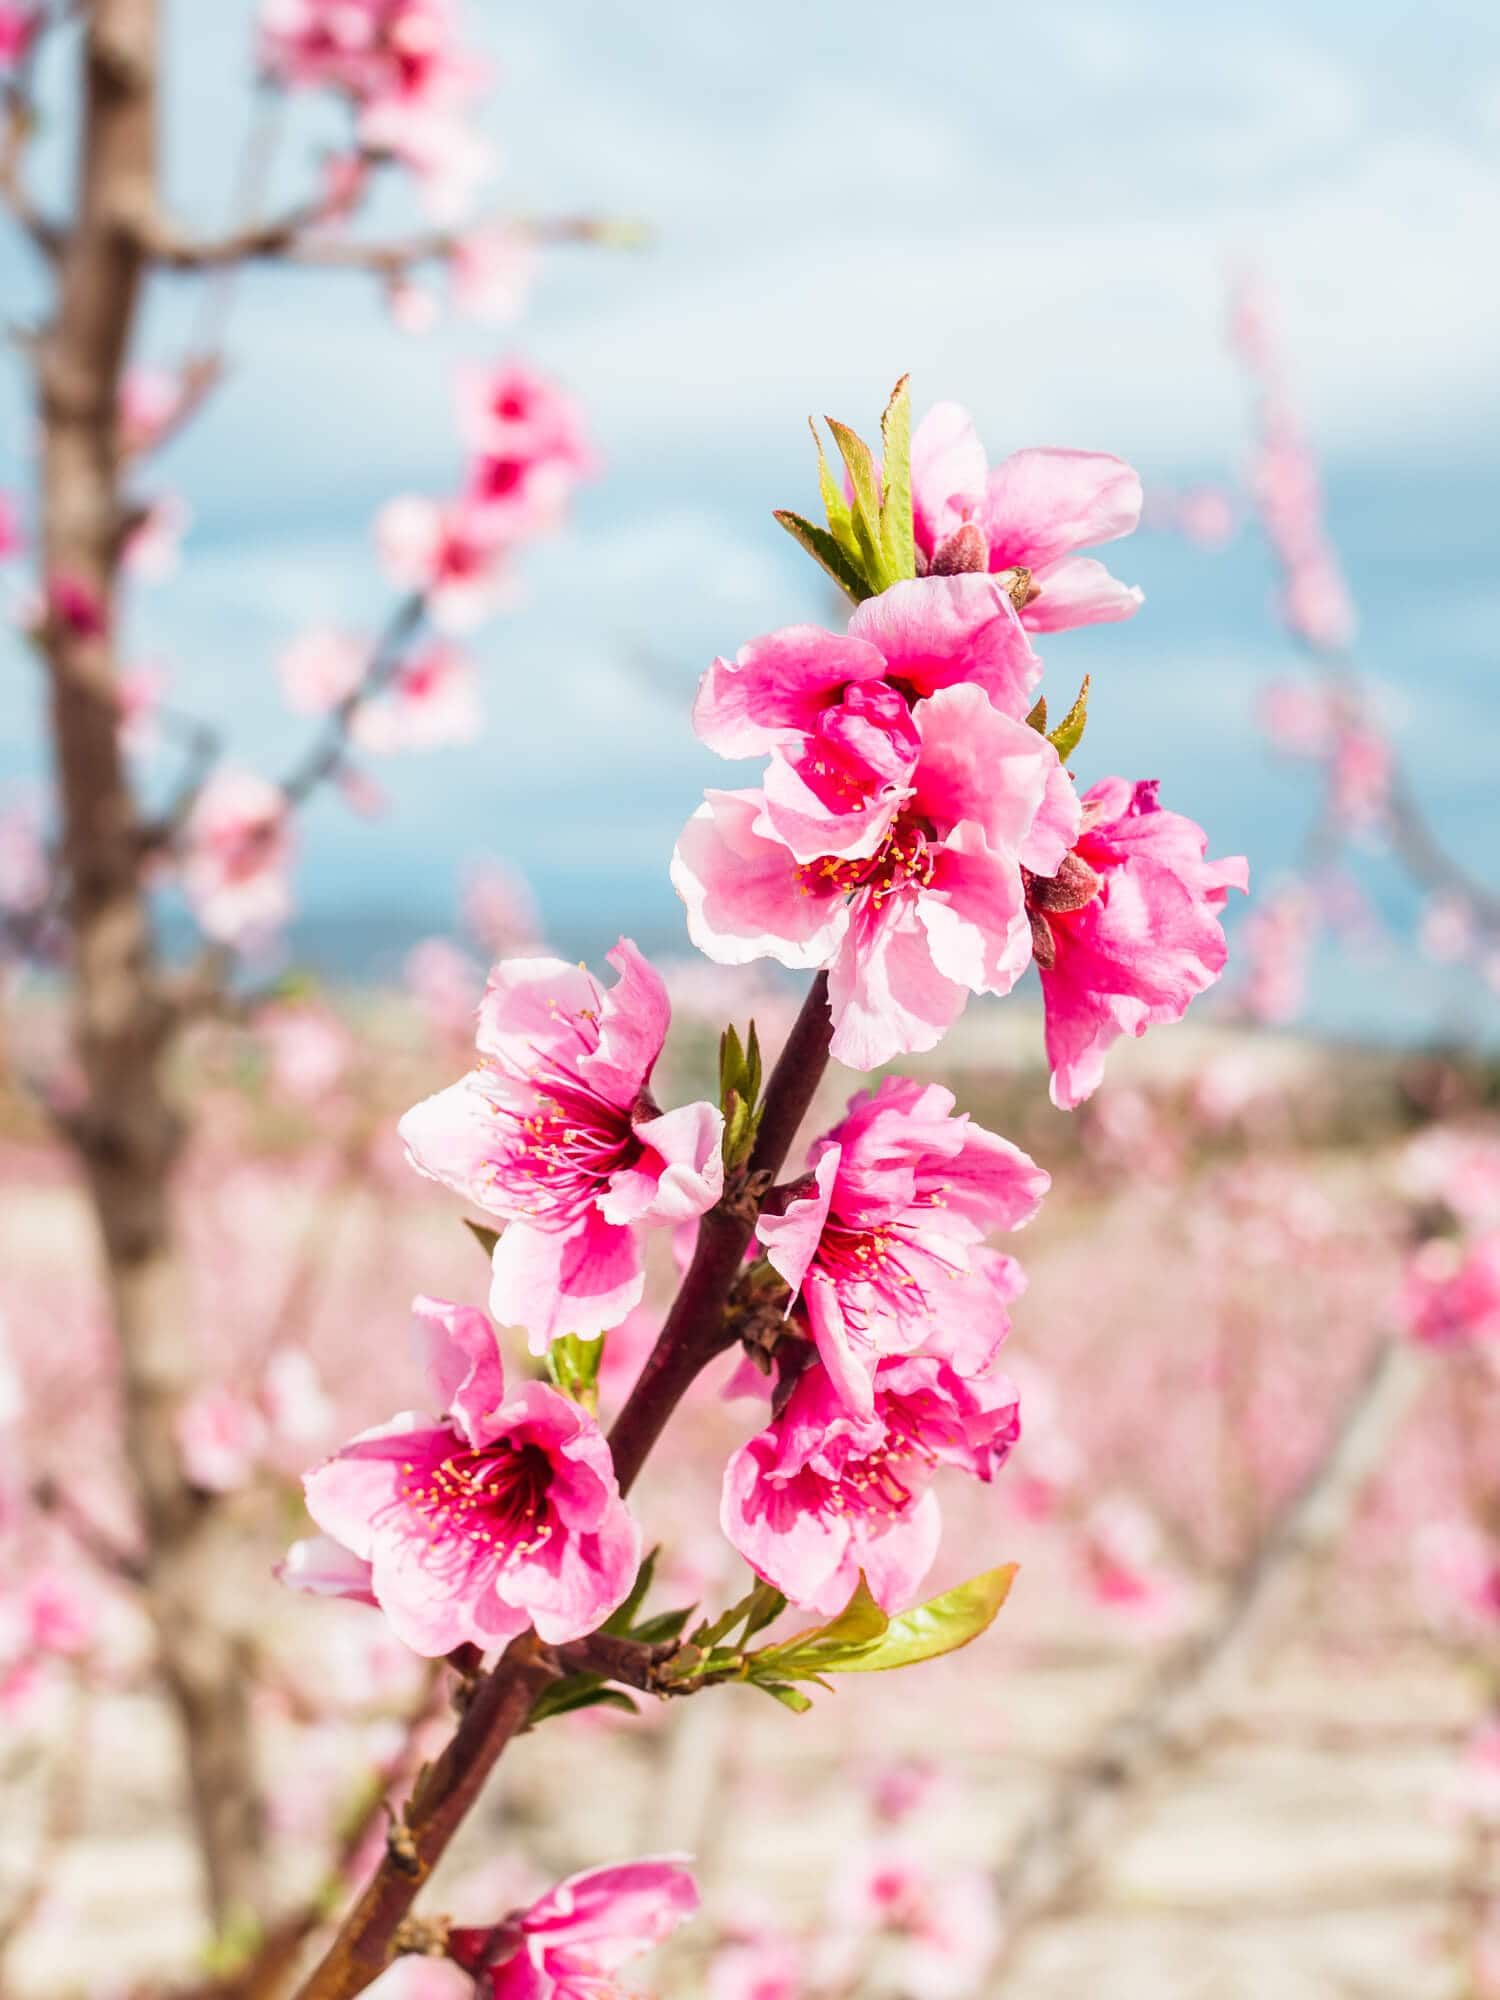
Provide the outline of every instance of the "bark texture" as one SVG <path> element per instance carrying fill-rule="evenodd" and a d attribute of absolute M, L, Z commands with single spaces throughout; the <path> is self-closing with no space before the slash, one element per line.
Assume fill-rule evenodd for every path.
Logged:
<path fill-rule="evenodd" d="M 187 1299 L 173 1240 L 170 1184 L 180 1136 L 164 1073 L 174 1023 L 152 934 L 137 813 L 119 743 L 115 643 L 120 552 L 128 523 L 117 420 L 119 386 L 146 274 L 137 221 L 155 204 L 158 0 L 94 0 L 82 40 L 84 109 L 75 214 L 60 248 L 56 310 L 38 345 L 45 623 L 41 637 L 48 668 L 78 1055 L 87 1089 L 71 1128 L 97 1219 L 120 1361 L 127 1453 L 138 1496 L 145 1544 L 146 1599 L 156 1630 L 162 1674 L 181 1721 L 192 1806 L 211 1911 L 218 1921 L 260 1906 L 261 1820 L 252 1763 L 243 1639 L 222 1620 L 227 1529 L 214 1505 L 185 1482 L 175 1441 L 175 1412 L 193 1374 Z"/>

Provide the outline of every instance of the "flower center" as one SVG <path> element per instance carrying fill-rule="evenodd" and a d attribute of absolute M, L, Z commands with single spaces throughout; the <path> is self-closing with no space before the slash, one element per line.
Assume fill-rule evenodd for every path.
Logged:
<path fill-rule="evenodd" d="M 799 866 L 796 872 L 800 893 L 841 894 L 849 897 L 866 890 L 877 912 L 885 901 L 914 888 L 919 890 L 931 885 L 939 849 L 931 829 L 914 816 L 900 815 L 893 823 L 882 844 L 873 857 L 848 859 L 828 855 Z"/>
<path fill-rule="evenodd" d="M 429 1542 L 456 1536 L 483 1547 L 494 1547 L 508 1562 L 533 1553 L 551 1539 L 552 1529 L 547 1502 L 552 1470 L 546 1453 L 534 1445 L 516 1445 L 506 1439 L 477 1450 L 458 1450 L 434 1464 L 420 1468 L 409 1462 L 403 1465 L 402 1499 L 433 1527 Z"/>

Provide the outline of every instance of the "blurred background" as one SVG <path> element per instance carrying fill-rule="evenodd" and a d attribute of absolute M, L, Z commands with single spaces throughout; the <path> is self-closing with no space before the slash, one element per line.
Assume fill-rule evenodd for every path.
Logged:
<path fill-rule="evenodd" d="M 193 1029 L 175 1071 L 198 1125 L 178 1190 L 202 1389 L 182 1414 L 185 1476 L 223 1508 L 283 1903 L 379 1851 L 368 1771 L 397 1787 L 444 1736 L 443 1702 L 371 1613 L 283 1593 L 269 1568 L 303 1520 L 296 1474 L 352 1431 L 421 1396 L 403 1337 L 413 1292 L 482 1298 L 485 1273 L 451 1198 L 413 1176 L 394 1137 L 400 1112 L 468 1067 L 477 986 L 491 954 L 534 941 L 595 964 L 622 931 L 669 965 L 676 1017 L 664 1092 L 710 1092 L 717 1030 L 753 1009 L 769 1046 L 786 1030 L 795 984 L 693 964 L 666 861 L 704 785 L 749 782 L 695 741 L 689 705 L 706 663 L 781 624 L 839 622 L 839 602 L 770 513 L 816 506 L 809 412 L 873 431 L 894 379 L 970 408 L 993 461 L 1030 444 L 1116 452 L 1143 475 L 1143 527 L 1102 554 L 1146 599 L 1134 620 L 1041 637 L 1049 694 L 1093 676 L 1080 778 L 1147 777 L 1252 871 L 1224 982 L 1182 1025 L 1115 1052 L 1101 1094 L 1069 1118 L 1047 1103 L 1035 985 L 979 1005 L 920 1071 L 1053 1172 L 1007 1356 L 1023 1394 L 1026 1436 L 995 1490 L 951 1497 L 938 1585 L 1014 1557 L 1016 1594 L 984 1643 L 927 1670 L 841 1690 L 798 1720 L 740 1688 L 630 1722 L 599 1712 L 540 1728 L 517 1748 L 438 1892 L 474 1923 L 577 1866 L 679 1846 L 698 1853 L 709 1913 L 657 1970 L 663 1992 L 729 2000 L 1494 2000 L 1500 1993 L 1500 915 L 1499 684 L 1500 16 L 1491 5 L 1270 4 L 1235 18 L 1167 4 L 1013 10 L 927 5 L 499 9 L 470 2 L 464 36 L 494 68 L 479 127 L 499 157 L 488 201 L 515 218 L 587 217 L 611 240 L 545 248 L 490 319 L 456 312 L 441 272 L 402 283 L 277 265 L 155 282 L 137 362 L 172 368 L 216 319 L 226 382 L 140 474 L 163 530 L 127 595 L 121 648 L 167 705 L 275 774 L 307 743 L 278 664 L 310 628 L 376 631 L 395 600 L 372 529 L 392 496 L 455 494 L 466 471 L 453 390 L 460 365 L 520 355 L 573 396 L 602 464 L 467 647 L 482 669 L 484 727 L 474 740 L 359 760 L 361 787 L 320 791 L 300 820 L 292 923 L 249 967 L 264 1009 Z M 0 1698 L 0 1997 L 218 1992 L 254 1938 L 205 1921 L 176 1754 L 129 1565 L 136 1520 L 119 1448 L 117 1368 L 80 1185 L 27 1080 L 60 1053 L 59 968 L 0 972 Z M 167 5 L 166 178 L 174 214 L 210 234 L 238 212 L 258 9 L 247 0 Z M 743 1570 L 713 1529 L 719 1474 L 749 1419 L 710 1383 L 641 1506 L 668 1549 L 654 1604 L 729 1601 Z M 44 685 L 24 634 L 36 581 L 22 560 L 0 566 L 0 812 L 49 824 Z M 346 108 L 312 90 L 284 102 L 262 212 L 296 201 L 320 152 L 347 139 Z M 67 39 L 40 51 L 34 186 L 61 206 L 77 131 Z M 1278 443 L 1294 457 L 1323 596 L 1298 609 L 1277 535 Z M 22 369 L 0 367 L 0 490 L 29 505 L 34 428 Z M 3 316 L 22 328 L 46 307 L 45 273 L 13 232 L 0 234 Z M 185 754 L 174 724 L 137 747 L 146 798 L 171 798 Z M 393 2000 L 463 1995 L 453 1969 L 411 1959 L 387 1976 Z M 616 1399 L 672 1283 L 663 1256 L 643 1323 L 611 1345 Z M 406 195 L 380 192 L 374 234 L 428 226 Z M 809 1129 L 831 1120 L 857 1079 L 832 1077 Z M 162 921 L 185 952 L 185 914 L 167 891 Z"/>

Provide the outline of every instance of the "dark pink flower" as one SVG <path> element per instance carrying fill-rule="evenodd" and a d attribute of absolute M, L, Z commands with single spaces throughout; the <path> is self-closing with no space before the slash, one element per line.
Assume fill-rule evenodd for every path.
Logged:
<path fill-rule="evenodd" d="M 938 1346 L 970 1374 L 988 1365 L 1008 1326 L 1005 1306 L 1021 1288 L 1013 1260 L 973 1249 L 995 1228 L 1017 1229 L 1033 1218 L 1050 1183 L 1049 1176 L 1013 1144 L 954 1113 L 955 1098 L 945 1087 L 888 1077 L 875 1089 L 852 1099 L 846 1117 L 813 1147 L 811 1176 L 795 1186 L 782 1214 L 762 1214 L 756 1230 L 773 1267 L 786 1279 L 839 1394 L 856 1415 L 870 1414 L 874 1372 L 883 1356 Z"/>
<path fill-rule="evenodd" d="M 806 1369 L 771 1426 L 732 1455 L 725 1472 L 721 1509 L 723 1532 L 758 1573 L 797 1605 L 832 1616 L 850 1600 L 862 1570 L 874 1597 L 887 1610 L 902 1608 L 914 1596 L 936 1553 L 942 1523 L 930 1481 L 940 1465 L 954 1466 L 987 1481 L 1006 1458 L 1020 1431 L 1016 1393 L 1002 1376 L 967 1380 L 936 1354 L 884 1359 L 875 1370 L 869 1417 L 852 1416 L 837 1386 L 819 1362 Z"/>
<path fill-rule="evenodd" d="M 1424 1345 L 1445 1347 L 1500 1338 L 1500 1230 L 1461 1243 L 1441 1237 L 1423 1244 L 1408 1264 L 1403 1287 L 1403 1316 L 1411 1337 Z"/>
<path fill-rule="evenodd" d="M 1142 601 L 1140 590 L 1120 584 L 1099 561 L 1074 552 L 1131 533 L 1138 524 L 1143 499 L 1139 478 L 1127 464 L 1110 454 L 1060 449 L 1026 449 L 1014 453 L 991 471 L 969 415 L 956 404 L 942 403 L 930 410 L 913 431 L 911 470 L 914 523 L 921 559 L 941 572 L 946 563 L 998 572 L 1021 567 L 1030 571 L 1034 594 L 1020 612 L 1022 624 L 1038 632 L 1130 617 Z M 979 530 L 972 553 L 965 545 L 973 528 Z"/>
<path fill-rule="evenodd" d="M 488 1650 L 533 1625 L 545 1643 L 562 1643 L 594 1630 L 627 1595 L 639 1565 L 640 1535 L 619 1494 L 607 1443 L 591 1416 L 545 1383 L 525 1382 L 507 1398 L 496 1336 L 482 1312 L 421 1297 L 414 1303 L 415 1331 L 431 1390 L 447 1414 L 435 1423 L 409 1413 L 358 1437 L 304 1478 L 308 1509 L 319 1527 L 369 1568 L 368 1588 L 401 1639 L 419 1653 L 437 1657 L 466 1642 Z M 345 1586 L 331 1585 L 329 1564 L 303 1560 L 300 1587 L 360 1595 L 364 1581 L 351 1569 Z"/>
<path fill-rule="evenodd" d="M 592 1870 L 569 1878 L 527 1907 L 492 1929 L 450 1929 L 448 1955 L 481 1982 L 492 2000 L 615 2000 L 621 1991 L 615 1976 L 624 1965 L 655 1947 L 699 1908 L 698 1888 L 679 1857 L 667 1856 Z"/>
<path fill-rule="evenodd" d="M 1083 832 L 1063 867 L 1047 877 L 1039 872 L 1028 884 L 1027 899 L 1046 1006 L 1046 1042 L 1054 1103 L 1070 1109 L 1098 1088 L 1108 1047 L 1123 1033 L 1141 1035 L 1150 1026 L 1180 1019 L 1192 999 L 1216 981 L 1226 963 L 1227 949 L 1219 918 L 1230 887 L 1246 889 L 1249 875 L 1244 857 L 1207 861 L 1205 833 L 1190 819 L 1158 807 L 1156 783 L 1109 778 L 1093 786 L 1083 799 Z"/>
<path fill-rule="evenodd" d="M 871 1069 L 901 1053 L 933 1048 L 961 1012 L 970 992 L 1009 992 L 1031 957 L 1031 933 L 1024 906 L 1023 868 L 1045 877 L 1055 873 L 1076 836 L 1079 806 L 1072 785 L 1047 739 L 995 707 L 977 684 L 942 685 L 911 708 L 888 681 L 852 687 L 836 705 L 814 709 L 815 726 L 774 752 L 760 790 L 710 793 L 679 839 L 672 871 L 694 941 L 709 958 L 732 965 L 767 956 L 796 969 L 829 966 L 834 1056 L 856 1069 Z M 770 726 L 763 707 L 747 726 Z"/>
<path fill-rule="evenodd" d="M 650 1078 L 669 1024 L 669 1003 L 661 979 L 630 940 L 622 939 L 608 957 L 621 980 L 603 992 L 584 968 L 549 958 L 511 960 L 494 968 L 478 1015 L 479 1064 L 466 1078 L 407 1112 L 399 1127 L 413 1164 L 509 1224 L 496 1247 L 491 1309 L 503 1323 L 528 1327 L 537 1352 L 562 1333 L 594 1334 L 618 1324 L 640 1300 L 644 1281 L 638 1228 L 692 1220 L 712 1206 L 722 1192 L 722 1116 L 705 1101 L 662 1114 L 650 1092 Z"/>
<path fill-rule="evenodd" d="M 555 532 L 579 482 L 597 475 L 599 464 L 587 441 L 582 415 L 575 403 L 554 384 L 516 360 L 491 371 L 471 370 L 460 377 L 459 424 L 475 455 L 465 497 L 482 515 L 489 530 L 509 540 Z"/>

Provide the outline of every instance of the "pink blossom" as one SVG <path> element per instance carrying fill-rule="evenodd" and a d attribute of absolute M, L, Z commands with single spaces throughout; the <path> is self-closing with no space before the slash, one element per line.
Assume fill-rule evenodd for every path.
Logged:
<path fill-rule="evenodd" d="M 13 67 L 24 55 L 41 17 L 36 4 L 20 4 L 20 0 L 0 0 L 0 72 Z"/>
<path fill-rule="evenodd" d="M 51 872 L 37 811 L 28 801 L 0 810 L 0 909 L 21 913 L 28 913 L 41 909 L 49 897 Z"/>
<path fill-rule="evenodd" d="M 467 1641 L 488 1650 L 533 1625 L 546 1643 L 562 1643 L 591 1631 L 623 1600 L 636 1576 L 640 1534 L 620 1497 L 607 1444 L 591 1417 L 562 1394 L 539 1382 L 523 1382 L 507 1401 L 495 1332 L 482 1312 L 421 1297 L 414 1304 L 414 1331 L 431 1391 L 447 1412 L 435 1425 L 410 1412 L 358 1437 L 304 1478 L 308 1508 L 318 1526 L 371 1567 L 370 1588 L 398 1636 L 419 1653 L 436 1657 Z"/>
<path fill-rule="evenodd" d="M 98 590 L 86 580 L 69 573 L 56 573 L 48 579 L 46 590 L 46 615 L 67 633 L 80 638 L 96 638 L 104 636 L 108 629 L 106 607 Z"/>
<path fill-rule="evenodd" d="M 1500 1338 L 1500 1231 L 1491 1232 L 1462 1243 L 1438 1237 L 1422 1245 L 1408 1264 L 1403 1287 L 1402 1314 L 1411 1337 L 1423 1345 L 1447 1347 Z"/>
<path fill-rule="evenodd" d="M 1163 1562 L 1159 1525 L 1138 1501 L 1126 1493 L 1106 1496 L 1091 1509 L 1084 1522 L 1080 1552 L 1088 1591 L 1099 1606 L 1149 1630 L 1176 1623 L 1186 1606 L 1183 1583 Z"/>
<path fill-rule="evenodd" d="M 311 1356 L 299 1348 L 284 1347 L 275 1350 L 266 1363 L 260 1398 L 271 1433 L 280 1441 L 290 1445 L 307 1445 L 327 1436 L 334 1424 L 337 1412 Z"/>
<path fill-rule="evenodd" d="M 272 1085 L 279 1094 L 311 1104 L 323 1103 L 345 1078 L 353 1058 L 354 1042 L 350 1029 L 329 1009 L 309 1001 L 272 1004 L 257 1011 L 254 1031 L 268 1059 Z"/>
<path fill-rule="evenodd" d="M 120 445 L 126 454 L 138 454 L 150 449 L 177 418 L 184 405 L 185 387 L 182 377 L 175 371 L 135 364 L 126 370 L 120 386 L 119 403 Z"/>
<path fill-rule="evenodd" d="M 449 275 L 455 308 L 463 315 L 488 324 L 510 324 L 521 316 L 535 281 L 539 261 L 536 243 L 530 235 L 510 224 L 496 223 L 477 227 L 460 237 L 449 259 Z"/>
<path fill-rule="evenodd" d="M 1018 1229 L 1034 1217 L 1051 1180 L 1012 1143 L 954 1113 L 955 1097 L 946 1088 L 893 1077 L 851 1100 L 846 1117 L 812 1148 L 810 1176 L 793 1186 L 782 1213 L 761 1215 L 756 1231 L 772 1265 L 789 1285 L 839 1396 L 857 1417 L 871 1414 L 873 1373 L 882 1356 L 940 1344 L 966 1375 L 980 1371 L 991 1361 L 1009 1323 L 1005 1307 L 1021 1288 L 1014 1262 L 995 1253 L 972 1254 L 992 1228 Z"/>
<path fill-rule="evenodd" d="M 359 118 L 359 136 L 365 150 L 394 158 L 418 179 L 427 212 L 434 221 L 451 227 L 465 221 L 479 187 L 492 175 L 498 160 L 494 149 L 456 113 L 454 101 L 433 94 L 426 97 L 388 97 L 367 106 Z"/>
<path fill-rule="evenodd" d="M 187 853 L 183 868 L 184 888 L 198 920 L 209 936 L 226 943 L 249 947 L 263 943 L 286 923 L 292 908 L 289 873 L 294 853 L 284 797 L 276 785 L 249 771 L 221 768 L 208 778 L 194 806 L 187 827 Z"/>
<path fill-rule="evenodd" d="M 371 659 L 368 643 L 355 634 L 328 627 L 314 627 L 300 634 L 283 651 L 276 665 L 287 705 L 297 714 L 324 715 L 351 694 L 363 678 Z"/>
<path fill-rule="evenodd" d="M 541 915 L 529 883 L 519 871 L 503 861 L 489 859 L 473 864 L 467 871 L 462 897 L 462 912 L 465 926 L 493 959 L 515 955 L 534 955 L 534 948 L 542 942 L 543 931 Z"/>
<path fill-rule="evenodd" d="M 483 732 L 484 718 L 478 671 L 471 657 L 450 644 L 438 640 L 418 650 L 401 664 L 382 693 L 362 705 L 353 719 L 351 735 L 360 748 L 375 754 L 426 749 L 471 742 Z"/>
<path fill-rule="evenodd" d="M 781 749 L 793 755 L 802 769 L 823 772 L 830 792 L 871 782 L 866 763 L 879 755 L 878 735 L 897 729 L 889 696 L 892 687 L 909 701 L 957 684 L 975 684 L 1002 714 L 1024 719 L 1042 669 L 1007 594 L 985 576 L 964 575 L 903 582 L 856 608 L 844 637 L 810 625 L 787 627 L 748 643 L 732 662 L 718 657 L 702 677 L 694 708 L 694 728 L 701 740 L 722 756 L 736 758 Z"/>
<path fill-rule="evenodd" d="M 191 510 L 178 494 L 163 494 L 152 502 L 128 533 L 123 548 L 122 561 L 129 573 L 148 584 L 157 584 L 170 580 L 178 568 L 181 543 L 191 523 Z"/>
<path fill-rule="evenodd" d="M 384 301 L 392 323 L 400 333 L 412 338 L 424 338 L 436 331 L 442 320 L 442 308 L 439 296 L 431 285 L 418 282 L 403 274 L 390 277 L 384 289 Z"/>
<path fill-rule="evenodd" d="M 972 525 L 982 538 L 984 566 L 994 573 L 1022 567 L 1030 571 L 1033 595 L 1021 611 L 1022 622 L 1034 631 L 1049 631 L 1132 616 L 1143 593 L 1114 579 L 1100 562 L 1074 552 L 1133 532 L 1139 520 L 1143 498 L 1139 478 L 1126 463 L 1108 454 L 1059 449 L 1027 449 L 1016 452 L 992 470 L 968 414 L 954 403 L 941 403 L 929 411 L 913 433 L 911 466 L 914 524 L 921 558 L 940 573 L 950 563 L 964 571 L 977 565 L 956 537 Z"/>
<path fill-rule="evenodd" d="M 705 1988 L 706 2000 L 799 2000 L 807 1990 L 805 1950 L 795 1939 L 773 1935 L 733 1939 L 716 1949 L 708 1970 Z"/>
<path fill-rule="evenodd" d="M 630 940 L 622 939 L 608 957 L 621 976 L 615 988 L 602 992 L 585 969 L 548 958 L 507 960 L 493 969 L 478 1018 L 479 1064 L 465 1079 L 407 1112 L 399 1127 L 413 1164 L 508 1224 L 495 1250 L 491 1309 L 503 1323 L 528 1327 L 536 1352 L 562 1333 L 595 1334 L 619 1323 L 643 1296 L 640 1225 L 671 1225 L 700 1216 L 722 1193 L 722 1118 L 716 1107 L 700 1102 L 663 1114 L 648 1087 L 669 1021 L 669 1003 L 661 979 Z"/>
<path fill-rule="evenodd" d="M 32 1646 L 40 1653 L 74 1657 L 88 1648 L 99 1625 L 94 1598 L 79 1578 L 53 1565 L 32 1573 L 21 1591 L 21 1600 Z"/>
<path fill-rule="evenodd" d="M 1083 831 L 1065 866 L 1047 880 L 1031 879 L 1026 893 L 1046 1006 L 1046 1041 L 1053 1102 L 1070 1109 L 1090 1095 L 1102 1079 L 1105 1051 L 1123 1032 L 1139 1036 L 1147 1027 L 1180 1019 L 1190 1002 L 1220 976 L 1228 953 L 1219 919 L 1230 887 L 1247 888 L 1248 872 L 1244 857 L 1206 861 L 1206 836 L 1194 822 L 1158 806 L 1155 783 L 1110 778 L 1093 786 L 1083 799 Z"/>
<path fill-rule="evenodd" d="M 953 1465 L 987 1481 L 1004 1461 L 1020 1431 L 1016 1394 L 1003 1376 L 966 1382 L 943 1358 L 925 1355 L 883 1360 L 875 1370 L 869 1417 L 854 1417 L 828 1372 L 817 1362 L 806 1368 L 772 1425 L 733 1454 L 725 1471 L 721 1508 L 723 1532 L 758 1573 L 798 1605 L 831 1617 L 850 1600 L 862 1570 L 874 1597 L 888 1611 L 909 1604 L 936 1554 L 942 1521 L 930 1483 L 938 1465 Z"/>
<path fill-rule="evenodd" d="M 658 1945 L 699 1908 L 698 1890 L 681 1857 L 667 1856 L 588 1871 L 569 1878 L 492 1929 L 450 1929 L 449 1956 L 484 1983 L 492 2000 L 604 2000 L 620 1991 L 615 1976 L 623 1966 Z"/>
<path fill-rule="evenodd" d="M 379 1608 L 372 1586 L 372 1565 L 329 1535 L 320 1535 L 293 1541 L 274 1573 L 289 1588 L 308 1594 L 343 1599 Z"/>
<path fill-rule="evenodd" d="M 176 1422 L 177 1445 L 188 1477 L 194 1486 L 209 1492 L 231 1492 L 248 1484 L 265 1441 L 265 1423 L 253 1405 L 226 1387 L 210 1387 L 198 1391 L 179 1410 Z"/>
<path fill-rule="evenodd" d="M 15 556 L 23 550 L 25 544 L 20 508 L 14 497 L 0 490 L 0 560 Z M 3 36 L 3 26 L 0 26 L 0 36 Z"/>
<path fill-rule="evenodd" d="M 1243 926 L 1239 940 L 1245 963 L 1242 999 L 1250 1018 L 1266 1025 L 1281 1025 L 1293 1020 L 1300 1011 L 1305 993 L 1309 957 L 1316 938 L 1317 913 L 1313 899 L 1300 884 L 1293 883 L 1278 889 L 1252 909 Z"/>
<path fill-rule="evenodd" d="M 503 601 L 506 586 L 505 569 L 509 546 L 491 510 L 468 500 L 444 503 L 408 495 L 387 503 L 376 519 L 376 537 L 379 554 L 389 576 L 400 587 L 422 595 L 435 624 L 447 632 L 471 631 Z"/>
<path fill-rule="evenodd" d="M 459 382 L 459 427 L 476 456 L 467 486 L 467 500 L 480 511 L 491 530 L 509 540 L 555 531 L 578 483 L 597 474 L 598 462 L 587 442 L 582 415 L 575 403 L 555 385 L 519 361 L 509 361 L 494 370 L 466 370 Z"/>
<path fill-rule="evenodd" d="M 1022 870 L 1054 875 L 1078 832 L 1078 800 L 1052 746 L 1040 734 L 994 707 L 977 685 L 944 685 L 911 708 L 884 680 L 854 689 L 810 731 L 773 753 L 761 790 L 710 793 L 679 839 L 671 870 L 694 942 L 709 957 L 730 965 L 770 956 L 790 967 L 829 967 L 834 1057 L 854 1068 L 871 1069 L 902 1053 L 932 1049 L 962 1011 L 969 992 L 1009 992 L 1032 955 Z"/>
<path fill-rule="evenodd" d="M 440 1038 L 466 1042 L 471 1039 L 483 986 L 482 968 L 467 953 L 447 938 L 435 937 L 420 941 L 407 955 L 403 968 L 405 982 L 425 1016 L 430 1030 Z"/>
<path fill-rule="evenodd" d="M 118 677 L 117 694 L 121 743 L 127 750 L 136 754 L 147 754 L 157 741 L 159 716 L 169 683 L 169 673 L 160 661 L 146 660 L 125 668 Z"/>
<path fill-rule="evenodd" d="M 1500 1829 L 1500 1719 L 1491 1719 L 1480 1726 L 1466 1745 L 1460 1769 L 1445 1788 L 1441 1803 L 1453 1817 Z"/>
<path fill-rule="evenodd" d="M 951 1864 L 936 1869 L 913 1847 L 886 1838 L 847 1855 L 837 1872 L 830 1892 L 831 1944 L 828 1969 L 843 1987 L 855 1988 L 862 1962 L 873 1956 L 891 1990 L 929 2000 L 954 2000 L 980 1992 L 999 1945 L 1001 1935 L 993 1886 L 983 1869 Z"/>

